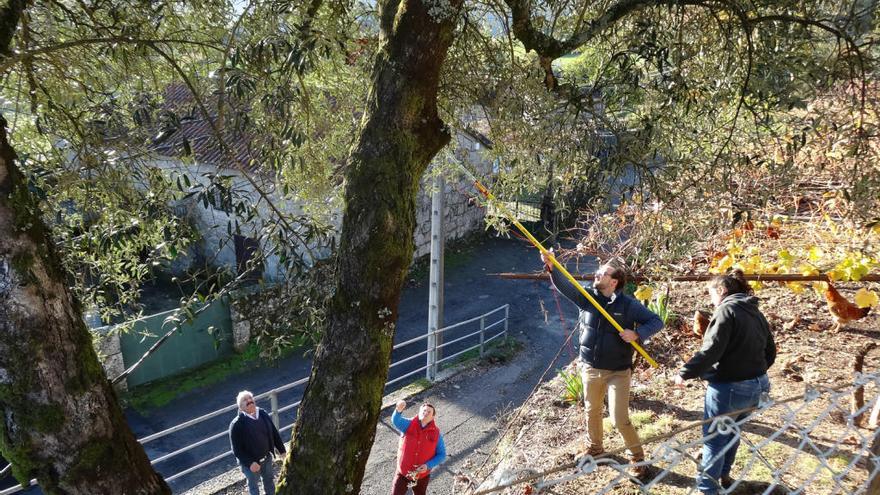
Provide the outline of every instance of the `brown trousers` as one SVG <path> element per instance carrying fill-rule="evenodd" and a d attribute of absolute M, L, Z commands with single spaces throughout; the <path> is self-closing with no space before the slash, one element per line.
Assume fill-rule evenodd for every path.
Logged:
<path fill-rule="evenodd" d="M 391 495 L 404 495 L 407 493 L 408 483 L 410 480 L 405 476 L 396 472 L 392 485 Z M 429 475 L 419 479 L 416 485 L 412 489 L 414 495 L 425 495 L 430 478 L 430 475 Z"/>
<path fill-rule="evenodd" d="M 579 363 L 578 366 L 584 385 L 589 443 L 590 448 L 598 449 L 603 447 L 603 415 L 604 399 L 607 391 L 610 416 L 614 425 L 622 435 L 626 447 L 630 452 L 633 458 L 642 459 L 644 455 L 644 451 L 641 446 L 639 437 L 629 418 L 629 402 L 631 378 L 631 370 L 613 371 L 593 368 L 585 363 Z"/>

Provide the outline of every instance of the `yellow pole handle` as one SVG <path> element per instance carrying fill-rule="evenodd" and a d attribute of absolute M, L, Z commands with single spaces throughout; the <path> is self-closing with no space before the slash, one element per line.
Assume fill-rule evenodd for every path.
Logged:
<path fill-rule="evenodd" d="M 526 236 L 531 243 L 543 254 L 547 255 L 547 257 L 558 270 L 564 275 L 566 279 L 576 287 L 579 291 L 612 325 L 621 334 L 624 330 L 620 325 L 574 278 L 537 239 L 532 236 L 525 227 L 520 224 L 504 205 L 497 201 L 490 191 L 475 178 L 471 176 L 474 181 L 475 186 L 489 201 L 493 201 L 496 208 L 510 221 L 515 225 L 522 234 Z M 649 356 L 643 348 L 636 342 L 629 342 L 646 360 L 651 367 L 658 368 L 657 362 Z"/>

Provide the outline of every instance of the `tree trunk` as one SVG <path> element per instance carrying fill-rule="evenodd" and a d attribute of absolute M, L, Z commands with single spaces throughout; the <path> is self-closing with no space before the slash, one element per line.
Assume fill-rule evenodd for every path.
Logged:
<path fill-rule="evenodd" d="M 278 494 L 358 494 L 374 437 L 388 368 L 402 282 L 412 260 L 415 219 L 415 200 L 419 182 L 431 159 L 450 141 L 449 133 L 437 114 L 436 103 L 440 71 L 453 37 L 453 30 L 461 0 L 451 0 L 453 10 L 429 15 L 426 5 L 417 0 L 385 0 L 380 6 L 382 38 L 372 73 L 372 87 L 358 141 L 352 151 L 346 173 L 345 207 L 338 259 L 336 287 L 324 336 L 317 350 L 310 379 L 295 426 L 289 454 L 282 471 Z"/>
<path fill-rule="evenodd" d="M 22 175 L 15 164 L 16 154 L 7 140 L 6 121 L 0 115 L 0 413 L 0 451 L 13 465 L 13 473 L 22 484 L 35 477 L 45 493 L 86 494 L 169 494 L 170 490 L 164 481 L 152 468 L 143 450 L 127 426 L 114 391 L 105 376 L 91 342 L 91 336 L 82 319 L 79 305 L 68 289 L 59 259 Z"/>

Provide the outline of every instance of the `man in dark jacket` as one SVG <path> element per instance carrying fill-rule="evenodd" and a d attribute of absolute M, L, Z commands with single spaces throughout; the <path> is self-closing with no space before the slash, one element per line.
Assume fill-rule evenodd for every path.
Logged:
<path fill-rule="evenodd" d="M 769 393 L 770 385 L 767 370 L 776 360 L 776 347 L 768 322 L 758 307 L 758 299 L 751 295 L 752 290 L 741 271 L 736 269 L 732 274 L 715 277 L 708 285 L 709 296 L 716 308 L 703 339 L 702 347 L 681 369 L 675 381 L 680 386 L 685 379 L 702 378 L 708 382 L 704 404 L 704 421 L 732 412 L 758 406 L 762 395 Z M 706 421 L 702 427 L 704 440 L 698 488 L 703 494 L 712 495 L 732 485 L 731 470 L 734 463 L 740 439 L 738 432 L 720 433 L 712 430 L 713 421 Z M 749 413 L 741 413 L 732 418 L 738 423 L 745 421 Z"/>
<path fill-rule="evenodd" d="M 233 452 L 240 465 L 242 471 L 246 477 L 250 495 L 259 495 L 259 481 L 261 477 L 266 495 L 275 495 L 273 467 L 272 463 L 275 449 L 282 456 L 285 452 L 285 448 L 278 430 L 268 413 L 256 406 L 253 396 L 250 391 L 241 391 L 236 398 L 239 409 L 238 415 L 231 422 L 229 428 L 229 436 Z"/>
<path fill-rule="evenodd" d="M 644 461 L 644 451 L 637 433 L 629 418 L 629 400 L 634 348 L 630 342 L 645 341 L 662 329 L 663 323 L 660 318 L 632 297 L 624 294 L 622 290 L 626 282 L 626 274 L 623 268 L 609 264 L 603 265 L 595 272 L 593 287 L 585 289 L 618 323 L 625 331 L 620 332 L 567 280 L 554 270 L 549 258 L 542 254 L 542 258 L 557 290 L 577 305 L 580 311 L 579 317 L 580 339 L 578 366 L 584 386 L 585 404 L 588 422 L 588 445 L 585 453 L 596 456 L 604 452 L 602 416 L 605 396 L 608 392 L 611 419 L 623 438 L 626 446 L 630 451 L 632 461 L 638 463 Z M 648 473 L 645 465 L 635 465 L 630 472 L 634 477 L 643 478 Z"/>

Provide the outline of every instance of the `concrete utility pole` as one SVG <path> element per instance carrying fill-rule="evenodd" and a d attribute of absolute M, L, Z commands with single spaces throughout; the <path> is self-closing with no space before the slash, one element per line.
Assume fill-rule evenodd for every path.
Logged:
<path fill-rule="evenodd" d="M 429 304 L 426 378 L 431 381 L 435 381 L 437 374 L 437 362 L 442 356 L 442 350 L 437 347 L 442 344 L 442 335 L 431 335 L 443 326 L 444 274 L 445 229 L 444 225 L 445 209 L 445 180 L 439 176 L 435 180 L 431 211 L 431 241 L 429 283 Z"/>

